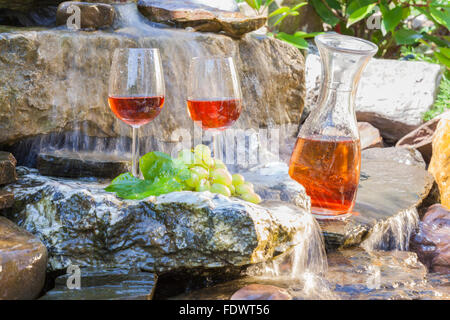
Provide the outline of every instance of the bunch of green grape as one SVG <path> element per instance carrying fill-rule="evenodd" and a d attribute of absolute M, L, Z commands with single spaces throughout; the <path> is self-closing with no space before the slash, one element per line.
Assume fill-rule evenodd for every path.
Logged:
<path fill-rule="evenodd" d="M 259 195 L 254 192 L 254 188 L 252 183 L 246 182 L 243 176 L 239 174 L 235 174 L 231 175 L 227 169 L 226 165 L 219 159 L 215 159 L 211 157 L 211 150 L 206 146 L 202 144 L 196 146 L 193 150 L 185 149 L 179 153 L 178 158 L 189 167 L 191 177 L 185 181 L 186 185 L 192 190 L 199 192 L 206 191 L 221 194 L 228 197 L 232 196 L 236 196 L 246 201 L 254 203 L 260 203 L 261 199 Z"/>

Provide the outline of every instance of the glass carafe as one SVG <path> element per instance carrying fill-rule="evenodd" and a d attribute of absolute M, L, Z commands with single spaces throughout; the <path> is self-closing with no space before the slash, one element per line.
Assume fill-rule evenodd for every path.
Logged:
<path fill-rule="evenodd" d="M 319 98 L 316 106 L 300 129 L 295 147 L 290 160 L 289 174 L 291 178 L 302 184 L 311 198 L 312 213 L 324 217 L 347 216 L 351 214 L 354 204 L 359 181 L 361 157 L 360 143 L 354 105 L 357 88 L 362 72 L 369 61 L 378 49 L 375 44 L 358 38 L 332 33 L 326 33 L 315 37 L 315 41 L 321 56 L 322 68 L 322 81 Z"/>

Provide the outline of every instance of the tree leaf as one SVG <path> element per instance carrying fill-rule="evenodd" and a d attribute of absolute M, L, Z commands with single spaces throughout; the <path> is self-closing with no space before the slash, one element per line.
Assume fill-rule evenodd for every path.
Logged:
<path fill-rule="evenodd" d="M 321 18 L 324 22 L 334 27 L 334 26 L 341 20 L 332 13 L 323 3 L 321 0 L 310 0 L 311 4 L 316 12 Z"/>
<path fill-rule="evenodd" d="M 301 31 L 296 31 L 294 35 L 298 37 L 304 38 L 304 39 L 308 38 L 312 38 L 316 36 L 325 33 L 323 32 L 316 32 L 308 33 Z"/>
<path fill-rule="evenodd" d="M 346 15 L 350 16 L 352 14 L 356 11 L 371 4 L 375 4 L 378 2 L 375 0 L 351 0 L 346 10 Z"/>
<path fill-rule="evenodd" d="M 304 49 L 308 48 L 308 42 L 304 39 L 301 37 L 284 33 L 285 32 L 279 32 L 276 37 L 279 39 L 284 41 L 300 49 Z"/>
<path fill-rule="evenodd" d="M 291 8 L 291 11 L 296 11 L 300 8 L 308 4 L 307 2 L 303 2 L 301 3 L 300 3 L 295 6 Z"/>
<path fill-rule="evenodd" d="M 394 33 L 394 37 L 396 41 L 396 43 L 400 45 L 404 44 L 408 45 L 409 44 L 413 44 L 423 37 L 422 36 L 421 34 L 409 29 L 404 29 L 404 28 L 399 30 Z"/>
<path fill-rule="evenodd" d="M 401 21 L 403 16 L 403 8 L 400 6 L 396 7 L 391 10 L 387 7 L 382 4 L 381 6 L 380 4 L 380 10 L 382 14 L 382 22 L 384 26 L 386 31 L 394 31 L 395 29 Z"/>
<path fill-rule="evenodd" d="M 450 59 L 450 48 L 440 47 L 438 47 L 440 53 L 442 54 L 449 59 Z"/>
<path fill-rule="evenodd" d="M 368 16 L 376 5 L 377 4 L 373 3 L 360 8 L 351 13 L 347 21 L 347 27 L 348 27 L 357 22 L 363 19 Z"/>
<path fill-rule="evenodd" d="M 274 16 L 288 12 L 291 10 L 289 7 L 285 6 L 283 7 L 281 7 L 277 9 L 271 13 L 270 13 L 268 17 L 270 18 Z"/>
<path fill-rule="evenodd" d="M 430 8 L 429 6 L 430 15 L 440 24 L 444 26 L 448 29 L 450 29 L 450 8 L 448 7 L 443 7 L 439 8 L 431 6 Z"/>
<path fill-rule="evenodd" d="M 446 57 L 443 53 L 438 52 L 434 52 L 435 57 L 444 65 L 448 68 L 450 68 L 450 58 Z"/>

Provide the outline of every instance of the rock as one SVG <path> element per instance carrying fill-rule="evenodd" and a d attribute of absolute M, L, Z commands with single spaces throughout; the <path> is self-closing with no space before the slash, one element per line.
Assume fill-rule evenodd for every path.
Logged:
<path fill-rule="evenodd" d="M 365 160 L 390 161 L 397 162 L 401 164 L 418 166 L 425 169 L 426 164 L 420 152 L 415 149 L 411 148 L 404 148 L 390 147 L 388 148 L 371 148 L 363 151 L 363 156 Z"/>
<path fill-rule="evenodd" d="M 291 295 L 284 289 L 270 285 L 252 284 L 247 286 L 246 286 L 236 292 L 231 296 L 230 300 L 292 300 Z"/>
<path fill-rule="evenodd" d="M 46 1 L 38 0 L 17 0 L 13 1 L 7 0 L 0 0 L 0 9 L 8 9 L 25 11 L 30 9 L 31 8 L 35 8 L 43 5 L 43 2 L 45 2 L 45 5 L 53 5 L 57 6 L 60 3 L 64 1 L 62 0 L 44 0 Z"/>
<path fill-rule="evenodd" d="M 103 190 L 106 184 L 90 180 L 72 180 L 40 176 L 37 171 L 21 168 L 19 182 L 4 188 L 15 193 L 15 206 L 6 210 L 7 216 L 38 236 L 49 249 L 49 270 L 65 269 L 69 265 L 128 268 L 132 265 L 146 271 L 160 273 L 177 271 L 194 272 L 196 268 L 210 269 L 237 268 L 271 259 L 275 252 L 282 253 L 297 244 L 298 234 L 305 227 L 301 218 L 307 211 L 302 210 L 274 213 L 269 209 L 240 200 L 206 192 L 176 192 L 141 201 L 121 200 Z"/>
<path fill-rule="evenodd" d="M 433 152 L 428 171 L 432 173 L 438 185 L 441 197 L 441 204 L 448 209 L 450 209 L 450 113 L 447 113 L 446 117 L 440 120 L 435 132 L 432 145 Z"/>
<path fill-rule="evenodd" d="M 46 274 L 47 256 L 47 251 L 45 246 L 37 238 L 16 225 L 4 217 L 0 217 L 0 300 L 34 299 L 37 298 L 43 288 Z"/>
<path fill-rule="evenodd" d="M 10 153 L 0 151 L 0 185 L 14 182 L 17 180 L 16 167 L 16 160 L 12 154 Z"/>
<path fill-rule="evenodd" d="M 297 279 L 277 277 L 265 277 L 261 278 L 245 277 L 206 288 L 187 292 L 171 298 L 178 300 L 191 300 L 196 299 L 205 300 L 228 299 L 240 289 L 249 285 L 254 286 L 256 282 L 259 288 L 276 287 L 272 290 L 286 291 L 295 300 L 389 300 L 405 299 L 410 300 L 422 299 L 435 300 L 450 299 L 450 293 L 448 289 L 448 276 L 436 277 L 436 274 L 428 274 L 425 266 L 419 262 L 415 253 L 404 251 L 379 251 L 367 252 L 360 248 L 355 248 L 336 251 L 328 254 L 328 272 L 322 277 L 310 273 L 305 276 L 300 275 Z"/>
<path fill-rule="evenodd" d="M 222 32 L 233 37 L 240 38 L 245 34 L 258 29 L 264 26 L 267 20 L 267 16 L 246 16 L 238 12 L 233 12 L 210 9 L 210 8 L 193 3 L 179 0 L 164 1 L 158 0 L 139 0 L 138 5 L 139 9 L 142 14 L 152 21 L 162 23 L 181 28 L 192 28 L 197 31 L 206 32 L 213 32 L 217 33 Z"/>
<path fill-rule="evenodd" d="M 432 139 L 437 125 L 441 117 L 437 117 L 425 123 L 416 129 L 412 131 L 403 137 L 396 143 L 396 147 L 407 147 L 414 148 L 420 151 L 426 163 L 429 163 L 432 155 Z"/>
<path fill-rule="evenodd" d="M 1 190 L 0 191 L 0 210 L 2 209 L 11 207 L 14 203 L 14 195 L 12 192 L 8 192 Z"/>
<path fill-rule="evenodd" d="M 435 272 L 450 273 L 450 211 L 439 204 L 435 204 L 429 208 L 419 225 L 419 229 L 418 231 L 411 240 L 411 250 L 417 253 L 420 260 L 429 268 L 430 272 Z"/>
<path fill-rule="evenodd" d="M 38 155 L 37 166 L 39 173 L 43 175 L 74 178 L 85 177 L 114 178 L 123 173 L 131 171 L 131 163 L 130 158 L 126 159 L 113 154 L 88 152 L 57 151 L 52 153 L 42 153 Z"/>
<path fill-rule="evenodd" d="M 358 121 L 368 122 L 378 129 L 387 143 L 394 143 L 407 134 L 422 125 L 423 121 L 422 117 L 424 112 L 428 111 L 434 103 L 440 80 L 442 71 L 439 65 L 423 62 L 380 59 L 372 59 L 368 64 L 361 78 L 355 102 L 356 113 Z M 306 81 L 308 90 L 306 101 L 307 114 L 313 110 L 319 94 L 321 72 L 320 57 L 313 52 L 309 52 L 306 61 L 307 77 Z"/>
<path fill-rule="evenodd" d="M 358 122 L 358 130 L 359 130 L 361 146 L 361 150 L 377 147 L 383 147 L 383 142 L 382 138 L 378 129 L 374 127 L 369 123 L 365 122 Z"/>
<path fill-rule="evenodd" d="M 80 289 L 69 289 L 67 285 L 69 275 L 64 275 L 57 278 L 55 282 L 55 288 L 49 291 L 40 299 L 43 300 L 151 300 L 153 296 L 156 284 L 157 278 L 155 274 L 144 272 L 132 271 L 125 269 L 100 269 L 84 268 L 80 270 Z"/>
<path fill-rule="evenodd" d="M 313 32 L 317 32 L 323 30 L 323 23 L 320 17 L 316 12 L 312 6 L 309 4 L 298 10 L 299 15 L 295 16 L 289 16 L 284 19 L 281 23 L 279 27 L 279 31 L 285 32 L 289 34 L 293 34 L 298 31 L 303 31 L 309 33 Z M 283 0 L 280 6 L 287 6 L 292 7 L 304 1 L 300 0 Z M 273 23 L 280 17 L 273 17 Z"/>
<path fill-rule="evenodd" d="M 341 246 L 346 247 L 361 244 L 366 248 L 372 250 L 378 249 L 389 250 L 396 249 L 405 251 L 408 247 L 409 239 L 418 222 L 417 208 L 428 195 L 433 185 L 433 177 L 425 170 L 425 166 L 419 152 L 400 148 L 373 148 L 362 151 L 361 177 L 352 217 L 342 220 L 318 220 L 323 230 L 328 250 Z"/>
<path fill-rule="evenodd" d="M 68 11 L 69 8 L 75 6 L 79 8 L 80 12 L 80 28 L 85 29 L 98 29 L 112 26 L 114 21 L 115 11 L 113 6 L 107 4 L 97 3 L 89 3 L 70 1 L 59 4 L 56 15 L 56 23 L 58 26 L 63 25 L 67 25 L 67 19 L 73 15 L 73 11 Z"/>
<path fill-rule="evenodd" d="M 304 83 L 304 59 L 297 49 L 277 39 L 249 35 L 238 41 L 222 35 L 155 28 L 145 25 L 139 25 L 120 28 L 115 32 L 73 32 L 65 30 L 27 31 L 17 31 L 0 34 L 0 46 L 5 49 L 0 52 L 0 139 L 0 145 L 12 145 L 28 138 L 36 138 L 35 144 L 26 144 L 21 152 L 15 154 L 19 161 L 31 157 L 30 150 L 35 154 L 50 144 L 62 148 L 69 144 L 79 151 L 91 147 L 83 144 L 86 138 L 95 137 L 105 145 L 98 151 L 123 152 L 120 146 L 131 134 L 130 127 L 117 120 L 107 105 L 109 71 L 113 50 L 118 47 L 159 47 L 162 57 L 166 87 L 166 102 L 163 111 L 152 123 L 141 128 L 141 145 L 148 150 L 161 150 L 159 146 L 164 143 L 175 144 L 188 135 L 193 136 L 194 124 L 187 114 L 184 94 L 188 80 L 187 70 L 192 57 L 200 55 L 234 55 L 240 77 L 245 108 L 233 129 L 246 129 L 299 123 L 302 111 L 305 88 Z M 40 138 L 48 138 L 44 144 Z M 122 13 L 116 7 L 116 13 Z"/>

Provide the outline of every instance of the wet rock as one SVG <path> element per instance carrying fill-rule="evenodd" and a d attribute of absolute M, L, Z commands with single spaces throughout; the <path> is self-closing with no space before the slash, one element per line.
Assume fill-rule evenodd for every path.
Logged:
<path fill-rule="evenodd" d="M 197 31 L 206 32 L 213 32 L 217 33 L 222 32 L 230 36 L 240 38 L 245 34 L 258 29 L 265 25 L 267 18 L 266 16 L 246 16 L 238 12 L 223 11 L 204 6 L 189 2 L 177 0 L 166 1 L 156 0 L 139 0 L 138 5 L 139 9 L 142 14 L 152 21 L 171 25 L 176 27 L 185 28 L 190 27 Z"/>
<path fill-rule="evenodd" d="M 364 159 L 368 160 L 385 161 L 392 161 L 407 165 L 412 165 L 420 167 L 425 169 L 426 164 L 420 152 L 413 148 L 404 148 L 390 147 L 388 148 L 372 148 L 369 150 L 364 150 L 363 155 Z"/>
<path fill-rule="evenodd" d="M 370 148 L 379 147 L 383 147 L 383 142 L 382 138 L 378 129 L 374 127 L 369 123 L 365 122 L 358 122 L 358 128 L 360 136 L 361 148 L 362 150 Z"/>
<path fill-rule="evenodd" d="M 152 123 L 141 128 L 141 145 L 150 150 L 159 149 L 157 143 L 177 143 L 190 133 L 191 137 L 194 124 L 186 113 L 185 98 L 189 64 L 192 57 L 200 55 L 219 55 L 234 56 L 240 77 L 245 110 L 232 128 L 256 128 L 294 123 L 299 123 L 302 111 L 305 88 L 304 83 L 304 60 L 298 50 L 283 42 L 273 38 L 248 35 L 239 41 L 223 35 L 154 28 L 146 24 L 120 28 L 115 32 L 75 32 L 64 30 L 26 31 L 0 33 L 0 46 L 5 49 L 0 52 L 0 139 L 0 145 L 11 145 L 28 137 L 51 136 L 48 143 L 64 144 L 66 137 L 71 134 L 81 150 L 85 137 L 97 137 L 101 139 L 109 139 L 106 147 L 114 151 L 124 137 L 131 137 L 131 129 L 115 117 L 107 105 L 109 73 L 112 55 L 116 47 L 156 47 L 160 48 L 163 64 L 167 99 L 163 111 Z M 28 145 L 23 153 L 27 155 L 32 147 Z"/>
<path fill-rule="evenodd" d="M 4 152 L 0 151 L 0 185 L 9 183 L 17 181 L 16 166 L 16 160 L 12 154 L 7 152 Z"/>
<path fill-rule="evenodd" d="M 323 229 L 328 249 L 344 246 L 352 246 L 362 243 L 368 249 L 379 249 L 390 250 L 395 249 L 404 250 L 408 248 L 409 239 L 418 222 L 417 208 L 428 195 L 433 185 L 433 177 L 425 170 L 423 160 L 417 151 L 399 148 L 372 148 L 362 151 L 362 159 L 361 176 L 353 214 L 349 219 L 340 219 L 330 220 L 320 219 L 319 223 Z"/>
<path fill-rule="evenodd" d="M 47 261 L 47 251 L 44 245 L 40 242 L 38 238 L 32 235 L 4 217 L 0 217 L 0 300 L 35 299 L 39 294 L 44 285 Z"/>
<path fill-rule="evenodd" d="M 439 84 L 442 71 L 439 65 L 422 62 L 379 59 L 372 59 L 367 66 L 361 78 L 355 102 L 357 121 L 368 122 L 378 129 L 386 142 L 394 143 L 413 130 L 423 124 L 423 113 L 429 110 L 434 103 Z M 306 60 L 307 76 L 306 81 L 307 85 L 306 110 L 307 114 L 313 110 L 319 96 L 321 71 L 320 57 L 313 52 L 309 52 Z"/>
<path fill-rule="evenodd" d="M 422 125 L 416 129 L 412 131 L 403 137 L 397 142 L 396 147 L 407 147 L 414 148 L 420 151 L 426 163 L 429 163 L 432 155 L 432 139 L 438 123 L 441 117 L 437 117 Z"/>
<path fill-rule="evenodd" d="M 438 185 L 441 197 L 441 204 L 448 209 L 450 209 L 450 113 L 446 113 L 446 117 L 440 120 L 433 137 L 433 142 L 432 144 L 433 152 L 428 171 L 432 173 Z"/>
<path fill-rule="evenodd" d="M 271 259 L 275 253 L 282 253 L 297 244 L 298 234 L 304 227 L 301 217 L 306 211 L 299 209 L 295 213 L 288 212 L 275 214 L 269 209 L 240 200 L 206 192 L 176 192 L 143 201 L 122 200 L 103 190 L 106 184 L 92 180 L 72 180 L 40 176 L 37 171 L 22 168 L 18 183 L 7 186 L 6 190 L 15 192 L 15 206 L 6 211 L 8 216 L 26 229 L 37 235 L 49 249 L 49 270 L 64 269 L 71 264 L 82 266 L 111 267 L 128 267 L 132 265 L 147 271 L 161 273 L 183 269 L 187 272 L 200 268 L 237 268 Z"/>
<path fill-rule="evenodd" d="M 0 210 L 2 209 L 11 207 L 14 203 L 14 193 L 1 190 L 0 191 Z"/>
<path fill-rule="evenodd" d="M 31 8 L 35 8 L 43 5 L 43 2 L 45 2 L 45 5 L 55 5 L 55 6 L 62 2 L 64 0 L 44 0 L 46 1 L 38 0 L 17 0 L 13 1 L 7 0 L 0 0 L 0 9 L 5 9 L 20 10 L 25 11 Z"/>
<path fill-rule="evenodd" d="M 292 296 L 284 289 L 271 285 L 251 284 L 241 289 L 236 292 L 231 296 L 230 300 L 292 300 Z"/>
<path fill-rule="evenodd" d="M 85 29 L 97 29 L 109 27 L 113 25 L 115 13 L 114 7 L 110 5 L 102 3 L 89 3 L 70 1 L 59 4 L 56 15 L 56 23 L 58 26 L 63 25 L 67 25 L 68 18 L 73 15 L 75 9 L 70 10 L 68 11 L 69 8 L 75 7 L 79 8 L 80 14 L 80 28 Z"/>
<path fill-rule="evenodd" d="M 217 299 L 224 300 L 228 299 L 238 290 L 249 285 L 257 284 L 262 287 L 271 286 L 285 290 L 295 300 L 309 299 L 320 300 L 392 300 L 403 299 L 412 300 L 421 299 L 432 300 L 450 299 L 450 293 L 448 289 L 448 277 L 438 277 L 434 274 L 428 274 L 425 266 L 419 262 L 415 253 L 404 251 L 379 251 L 367 252 L 360 248 L 335 251 L 328 254 L 328 272 L 322 277 L 309 273 L 299 274 L 298 278 L 268 277 L 246 277 L 179 295 L 172 298 L 177 300 L 188 299 Z"/>
<path fill-rule="evenodd" d="M 74 152 L 66 150 L 62 150 L 51 153 L 42 153 L 38 155 L 37 166 L 40 174 L 49 176 L 66 177 L 74 178 L 83 177 L 115 178 L 122 173 L 131 171 L 131 163 L 130 158 L 126 159 L 113 154 L 108 154 L 97 152 Z"/>
<path fill-rule="evenodd" d="M 419 225 L 419 229 L 418 231 L 411 240 L 411 250 L 417 253 L 420 260 L 428 267 L 431 272 L 435 272 L 450 273 L 450 211 L 439 204 L 435 204 L 429 208 Z"/>
<path fill-rule="evenodd" d="M 157 280 L 157 278 L 155 274 L 124 269 L 102 269 L 82 268 L 80 271 L 80 289 L 69 289 L 67 285 L 68 281 L 71 285 L 75 285 L 74 280 L 68 278 L 71 275 L 65 275 L 58 277 L 55 281 L 55 288 L 49 291 L 40 300 L 152 300 Z"/>

